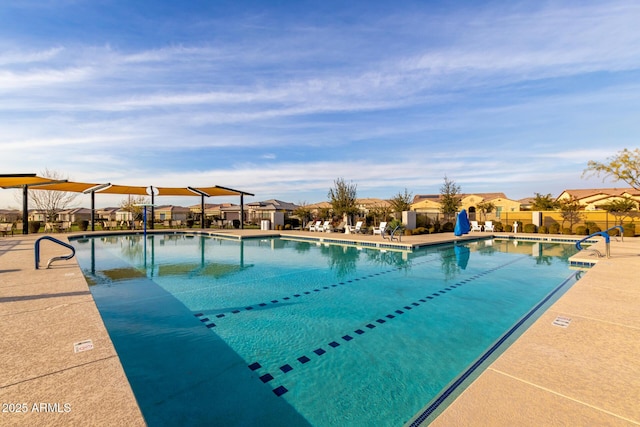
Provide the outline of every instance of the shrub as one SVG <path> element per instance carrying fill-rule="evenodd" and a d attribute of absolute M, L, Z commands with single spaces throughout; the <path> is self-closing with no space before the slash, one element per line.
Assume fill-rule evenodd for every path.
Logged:
<path fill-rule="evenodd" d="M 562 234 L 565 235 L 572 235 L 573 233 L 572 229 L 566 227 L 562 229 Z"/>
<path fill-rule="evenodd" d="M 233 218 L 232 223 L 234 229 L 239 229 L 240 227 L 240 220 L 236 219 L 234 219 Z"/>
<path fill-rule="evenodd" d="M 405 229 L 404 232 L 405 236 L 411 236 L 413 233 L 413 231 L 409 229 Z"/>
<path fill-rule="evenodd" d="M 186 222 L 186 224 L 188 228 L 192 228 L 194 224 L 194 220 L 192 219 L 187 219 Z"/>
<path fill-rule="evenodd" d="M 504 226 L 504 231 L 507 232 L 512 232 L 513 230 L 513 226 L 510 224 L 508 224 Z"/>
<path fill-rule="evenodd" d="M 430 229 L 430 233 L 436 233 L 440 232 L 441 228 L 441 225 L 437 220 Z"/>
<path fill-rule="evenodd" d="M 628 223 L 623 225 L 624 232 L 623 235 L 625 237 L 634 237 L 635 235 L 635 225 L 632 221 L 632 223 Z"/>
<path fill-rule="evenodd" d="M 442 225 L 442 231 L 445 232 L 453 232 L 454 230 L 454 226 L 453 222 L 446 222 L 446 223 Z"/>
<path fill-rule="evenodd" d="M 551 223 L 549 227 L 549 234 L 559 234 L 560 229 L 560 225 L 557 223 Z"/>
<path fill-rule="evenodd" d="M 544 227 L 543 225 L 538 227 L 538 233 L 541 234 L 547 234 L 549 233 L 549 229 L 545 226 Z"/>
<path fill-rule="evenodd" d="M 595 222 L 591 221 L 587 221 L 585 224 L 587 228 L 588 229 L 587 234 L 591 234 L 593 233 L 602 231 L 598 225 Z"/>
<path fill-rule="evenodd" d="M 430 225 L 430 220 L 427 216 L 427 215 L 422 214 L 418 214 L 416 217 L 416 224 L 417 228 L 428 228 L 431 224 Z"/>
<path fill-rule="evenodd" d="M 288 223 L 284 225 L 284 230 L 291 230 L 292 228 L 291 224 Z"/>
<path fill-rule="evenodd" d="M 426 234 L 430 231 L 427 228 L 423 227 L 417 227 L 417 228 L 413 230 L 413 234 Z"/>
<path fill-rule="evenodd" d="M 523 230 L 526 233 L 536 233 L 537 231 L 537 227 L 535 224 L 529 223 L 527 224 L 525 224 Z"/>
<path fill-rule="evenodd" d="M 493 223 L 495 232 L 501 232 L 506 231 L 504 226 L 502 222 L 498 221 Z"/>
<path fill-rule="evenodd" d="M 581 225 L 576 228 L 576 234 L 579 235 L 588 235 L 589 233 L 589 231 L 586 226 Z"/>
<path fill-rule="evenodd" d="M 83 220 L 78 223 L 79 228 L 81 231 L 85 231 L 88 229 L 89 221 L 87 220 Z"/>
<path fill-rule="evenodd" d="M 41 225 L 40 221 L 32 221 L 28 223 L 29 234 L 30 233 L 37 233 L 39 230 Z"/>

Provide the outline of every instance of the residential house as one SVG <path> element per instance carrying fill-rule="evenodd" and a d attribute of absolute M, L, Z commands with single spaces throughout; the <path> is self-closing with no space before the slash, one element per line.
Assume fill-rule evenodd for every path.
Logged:
<path fill-rule="evenodd" d="M 22 216 L 22 212 L 18 210 L 10 209 L 0 209 L 0 222 L 5 223 L 13 223 L 18 221 Z"/>
<path fill-rule="evenodd" d="M 461 202 L 460 209 L 464 209 L 468 212 L 470 220 L 500 219 L 502 213 L 520 211 L 520 202 L 515 200 L 509 199 L 504 193 L 498 192 L 492 193 L 481 193 L 459 194 Z M 432 194 L 430 195 L 416 195 L 412 204 L 411 209 L 419 213 L 423 213 L 436 218 L 441 214 L 441 194 Z M 492 212 L 488 214 L 486 218 L 480 218 L 480 211 L 477 206 L 482 203 L 491 203 L 495 206 Z"/>
<path fill-rule="evenodd" d="M 34 209 L 28 211 L 28 220 L 29 222 L 38 221 L 43 223 L 46 222 L 46 212 L 41 210 Z"/>
<path fill-rule="evenodd" d="M 116 219 L 116 212 L 120 209 L 116 207 L 105 207 L 107 208 L 96 209 L 95 215 L 97 220 L 106 221 L 115 221 Z"/>
<path fill-rule="evenodd" d="M 599 189 L 574 189 L 564 190 L 556 199 L 556 201 L 564 201 L 574 199 L 579 203 L 584 210 L 589 211 L 602 210 L 603 206 L 617 200 L 621 200 L 627 198 L 634 200 L 636 203 L 636 210 L 640 204 L 640 191 L 632 188 L 601 188 Z"/>
<path fill-rule="evenodd" d="M 364 198 L 356 200 L 356 205 L 360 212 L 360 216 L 365 216 L 369 214 L 373 211 L 380 210 L 391 210 L 391 203 L 387 200 L 376 198 Z"/>
<path fill-rule="evenodd" d="M 264 219 L 271 219 L 272 215 L 271 214 L 275 212 L 280 212 L 290 216 L 299 206 L 295 204 L 274 199 L 269 200 L 249 203 L 245 205 L 248 215 L 248 220 L 251 222 L 258 223 Z"/>
<path fill-rule="evenodd" d="M 83 208 L 75 208 L 73 209 L 63 210 L 57 214 L 57 221 L 62 222 L 78 223 L 82 221 L 91 221 L 91 209 Z"/>
<path fill-rule="evenodd" d="M 154 208 L 154 220 L 162 222 L 165 221 L 186 221 L 192 209 L 185 207 L 169 205 L 162 205 Z"/>

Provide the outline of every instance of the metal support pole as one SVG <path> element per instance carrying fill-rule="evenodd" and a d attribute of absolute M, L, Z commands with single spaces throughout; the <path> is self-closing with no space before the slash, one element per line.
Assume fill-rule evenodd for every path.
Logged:
<path fill-rule="evenodd" d="M 154 199 L 155 197 L 155 193 L 153 188 L 151 185 L 151 218 L 150 229 L 154 230 L 155 211 L 154 206 L 155 208 L 155 203 Z"/>
<path fill-rule="evenodd" d="M 95 193 L 93 190 L 91 193 L 91 230 L 92 232 L 95 231 Z"/>
<path fill-rule="evenodd" d="M 204 195 L 201 195 L 201 229 L 205 230 L 205 208 Z"/>
<path fill-rule="evenodd" d="M 241 193 L 240 196 L 241 209 L 240 212 L 240 229 L 243 229 L 244 227 L 244 198 L 243 200 L 244 193 Z"/>
<path fill-rule="evenodd" d="M 28 234 L 29 227 L 28 226 L 28 186 L 24 184 L 23 189 L 23 233 L 24 235 Z"/>

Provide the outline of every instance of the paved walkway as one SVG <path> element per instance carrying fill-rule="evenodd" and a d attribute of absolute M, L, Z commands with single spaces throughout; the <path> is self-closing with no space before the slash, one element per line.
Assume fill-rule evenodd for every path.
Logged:
<path fill-rule="evenodd" d="M 497 360 L 433 422 L 433 426 L 622 425 L 640 425 L 640 285 L 637 274 L 640 263 L 640 237 L 612 243 L 611 259 L 602 259 Z M 75 259 L 55 263 L 51 269 L 34 270 L 34 242 L 42 234 L 0 238 L 0 407 L 0 426 L 71 425 L 144 425 L 143 419 L 116 353 Z M 418 245 L 440 243 L 456 239 L 450 234 L 402 237 L 402 244 Z M 327 234 L 322 238 L 352 240 L 367 244 L 378 244 L 381 240 L 379 236 Z M 42 244 L 41 265 L 54 256 L 68 251 L 45 240 Z M 231 237 L 268 236 L 279 232 L 239 230 L 223 232 Z M 281 232 L 290 236 L 318 237 L 323 233 Z M 566 328 L 551 324 L 559 316 L 570 320 Z M 477 233 L 466 238 L 475 238 L 483 234 Z M 67 235 L 56 235 L 64 241 Z"/>
<path fill-rule="evenodd" d="M 76 425 L 99 426 L 140 426 L 145 424 L 120 362 L 76 260 L 56 262 L 53 268 L 34 270 L 34 242 L 39 235 L 19 236 L 0 238 L 0 404 L 0 426 L 71 426 Z M 70 252 L 45 240 L 41 246 L 41 265 L 46 266 L 47 259 Z M 91 350 L 78 351 L 92 346 L 79 344 L 89 340 L 93 346 Z M 65 236 L 55 236 L 65 240 Z"/>

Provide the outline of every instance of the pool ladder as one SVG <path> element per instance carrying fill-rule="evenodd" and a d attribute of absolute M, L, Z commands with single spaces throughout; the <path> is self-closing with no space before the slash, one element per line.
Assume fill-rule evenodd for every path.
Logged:
<path fill-rule="evenodd" d="M 67 255 L 57 256 L 50 259 L 47 264 L 47 270 L 53 262 L 61 260 L 69 260 L 75 256 L 75 248 L 68 244 L 50 236 L 43 236 L 36 240 L 34 247 L 35 257 L 35 269 L 39 269 L 40 253 L 40 242 L 46 239 L 65 247 L 73 251 Z"/>
<path fill-rule="evenodd" d="M 615 226 L 606 230 L 593 233 L 577 242 L 576 243 L 576 248 L 579 250 L 584 250 L 593 252 L 599 257 L 605 257 L 610 258 L 610 235 L 607 233 L 611 230 L 615 229 L 619 229 L 622 241 L 623 241 L 623 231 L 624 231 L 622 226 Z M 595 249 L 587 249 L 582 247 L 580 243 L 599 235 L 605 238 L 606 254 L 604 255 L 599 251 Z"/>

